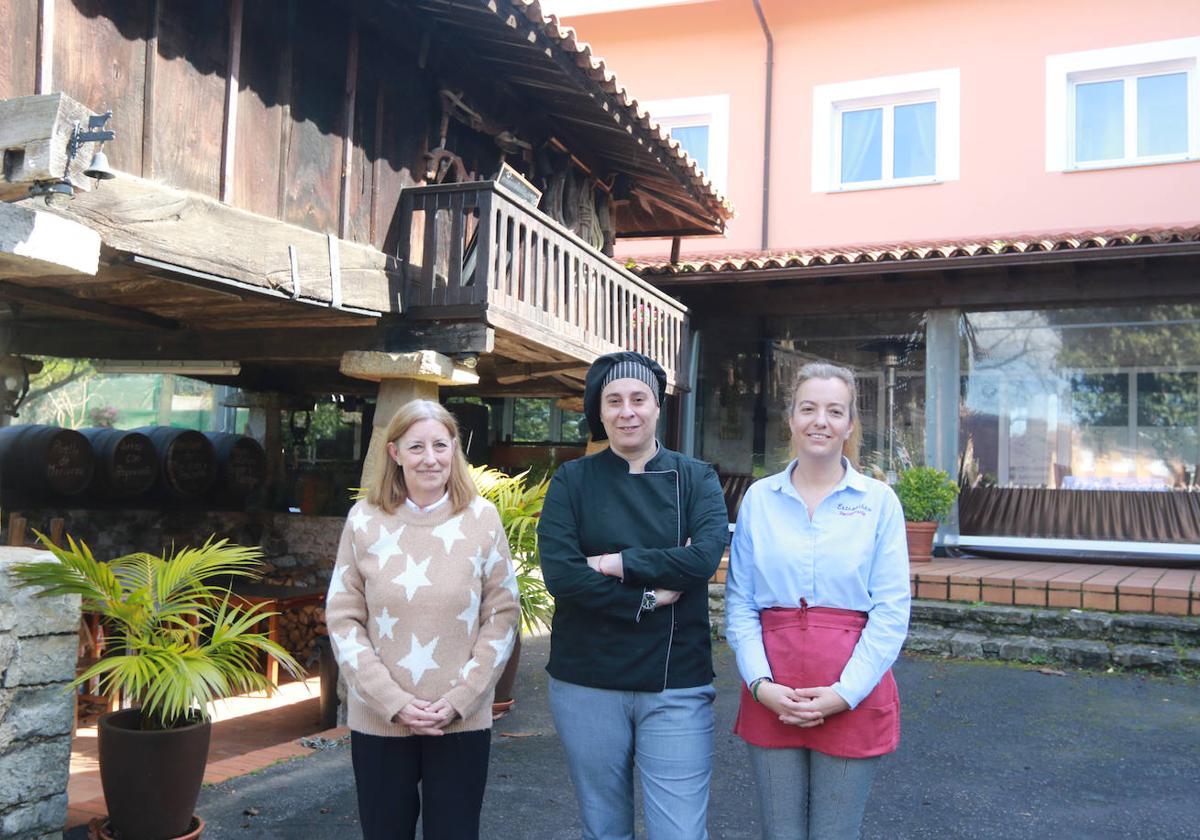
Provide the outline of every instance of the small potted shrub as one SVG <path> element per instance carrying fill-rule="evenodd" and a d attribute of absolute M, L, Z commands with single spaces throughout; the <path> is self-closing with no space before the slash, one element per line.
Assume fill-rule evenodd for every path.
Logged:
<path fill-rule="evenodd" d="M 202 548 L 183 548 L 159 556 L 137 552 L 105 562 L 97 560 L 86 545 L 68 537 L 68 548 L 59 548 L 39 533 L 39 538 L 57 560 L 20 563 L 13 572 L 22 585 L 40 588 L 44 595 L 80 594 L 83 610 L 99 614 L 107 627 L 109 653 L 78 677 L 73 687 L 98 677 L 103 693 L 130 701 L 134 706 L 102 716 L 98 725 L 101 779 L 110 817 L 96 827 L 100 837 L 141 840 L 198 836 L 204 823 L 193 815 L 207 761 L 212 701 L 251 691 L 272 691 L 274 687 L 262 671 L 259 656 L 275 658 L 289 673 L 299 677 L 301 668 L 291 655 L 255 628 L 271 614 L 259 606 L 239 607 L 229 590 L 232 579 L 260 577 L 259 551 L 210 539 Z"/>
<path fill-rule="evenodd" d="M 959 491 L 958 486 L 945 471 L 926 466 L 908 468 L 902 472 L 894 488 L 903 508 L 906 521 L 910 562 L 930 562 L 932 558 L 932 544 L 938 525 L 952 510 Z"/>

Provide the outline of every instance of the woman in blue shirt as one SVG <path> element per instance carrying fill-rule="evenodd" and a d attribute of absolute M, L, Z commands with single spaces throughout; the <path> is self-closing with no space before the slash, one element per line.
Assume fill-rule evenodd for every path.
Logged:
<path fill-rule="evenodd" d="M 765 838 L 857 838 L 879 757 L 896 749 L 899 737 L 899 701 L 890 669 L 906 636 L 911 601 L 904 519 L 898 499 L 888 485 L 856 472 L 849 459 L 857 421 L 855 380 L 852 371 L 829 364 L 810 363 L 800 369 L 787 413 L 795 457 L 784 471 L 754 483 L 742 501 L 732 545 L 726 599 L 728 640 L 735 652 L 744 684 L 735 732 L 747 741 L 758 786 Z"/>

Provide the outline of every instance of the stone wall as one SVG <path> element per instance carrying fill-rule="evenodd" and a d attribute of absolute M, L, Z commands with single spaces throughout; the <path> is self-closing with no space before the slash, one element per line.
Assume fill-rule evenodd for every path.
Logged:
<path fill-rule="evenodd" d="M 141 550 L 157 554 L 171 547 L 200 546 L 211 536 L 262 549 L 266 568 L 262 582 L 305 587 L 328 585 L 344 521 L 344 517 L 320 517 L 260 511 L 208 511 L 200 509 L 148 510 L 108 509 L 35 510 L 26 514 L 30 527 L 48 533 L 50 518 L 61 515 L 66 521 L 66 534 L 86 543 L 98 558 L 107 559 Z M 279 628 L 281 642 L 303 664 L 316 662 L 315 637 L 325 632 L 323 607 L 309 606 L 280 615 Z"/>
<path fill-rule="evenodd" d="M 75 676 L 80 612 L 79 596 L 36 597 L 32 590 L 17 588 L 8 571 L 15 562 L 53 558 L 49 553 L 23 548 L 0 547 L 0 837 L 21 840 L 60 837 L 66 816 L 74 696 L 66 687 Z"/>

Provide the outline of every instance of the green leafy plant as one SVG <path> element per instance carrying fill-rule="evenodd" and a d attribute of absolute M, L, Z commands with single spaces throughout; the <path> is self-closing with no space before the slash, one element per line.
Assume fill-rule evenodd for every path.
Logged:
<path fill-rule="evenodd" d="M 22 585 L 41 588 L 41 595 L 79 594 L 85 611 L 98 613 L 105 623 L 112 652 L 84 672 L 71 684 L 74 688 L 96 677 L 104 694 L 126 696 L 141 708 L 142 730 L 172 729 L 208 718 L 213 701 L 251 691 L 273 691 L 274 687 L 259 668 L 260 653 L 274 658 L 287 672 L 300 677 L 302 668 L 290 654 L 254 627 L 273 614 L 260 605 L 245 608 L 231 605 L 230 582 L 235 578 L 257 579 L 262 574 L 259 550 L 210 539 L 200 548 L 184 548 L 157 556 L 139 551 L 105 562 L 96 559 L 86 544 L 68 537 L 67 549 L 59 548 L 38 532 L 38 538 L 57 560 L 25 562 L 14 566 L 13 573 Z"/>
<path fill-rule="evenodd" d="M 553 612 L 553 601 L 541 576 L 538 548 L 537 526 L 549 483 L 548 479 L 532 480 L 528 470 L 513 477 L 485 465 L 471 467 L 471 475 L 481 496 L 494 504 L 500 515 L 516 568 L 522 631 L 529 632 L 548 625 Z"/>
<path fill-rule="evenodd" d="M 914 522 L 939 521 L 945 518 L 952 509 L 959 492 L 958 486 L 945 471 L 931 467 L 920 466 L 907 469 L 902 472 L 894 488 L 903 508 L 906 521 Z"/>

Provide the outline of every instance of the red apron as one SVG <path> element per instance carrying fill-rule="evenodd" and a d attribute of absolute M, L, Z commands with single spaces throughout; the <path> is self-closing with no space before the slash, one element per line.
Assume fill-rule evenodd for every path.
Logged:
<path fill-rule="evenodd" d="M 876 687 L 856 708 L 829 717 L 819 726 L 802 728 L 782 723 L 774 712 L 754 700 L 744 683 L 734 732 L 750 744 L 768 748 L 807 748 L 838 757 L 865 758 L 893 752 L 897 748 L 900 731 L 899 697 L 890 668 Z M 831 608 L 809 608 L 805 605 L 800 608 L 773 608 L 759 612 L 763 642 L 774 681 L 793 688 L 831 686 L 838 680 L 860 637 L 867 620 L 864 612 Z"/>

